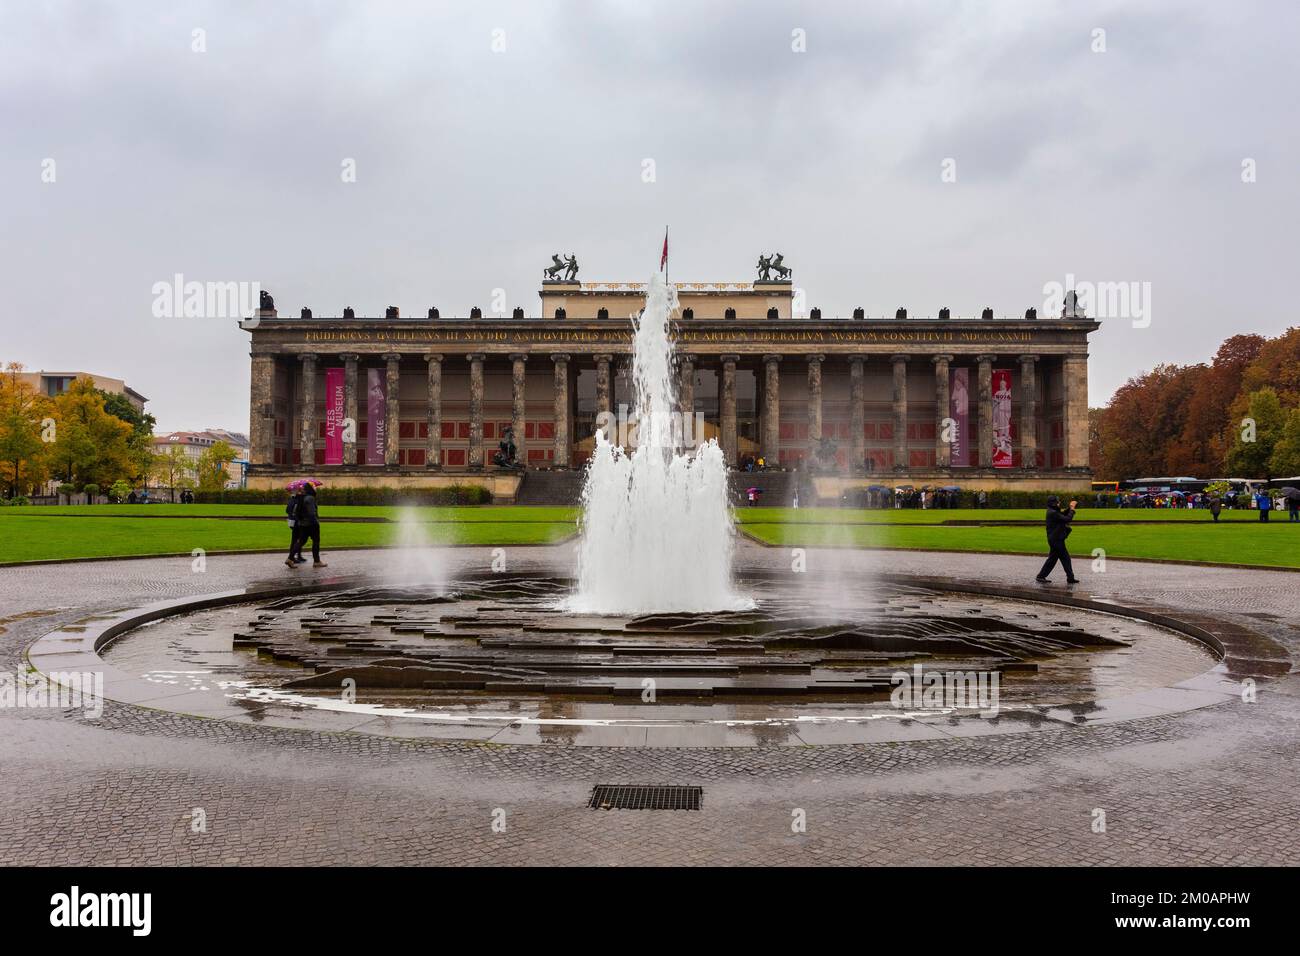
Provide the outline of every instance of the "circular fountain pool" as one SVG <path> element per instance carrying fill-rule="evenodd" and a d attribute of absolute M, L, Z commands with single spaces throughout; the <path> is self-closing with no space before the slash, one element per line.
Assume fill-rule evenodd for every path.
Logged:
<path fill-rule="evenodd" d="M 792 583 L 790 575 L 748 577 L 740 581 L 755 607 L 741 611 L 620 616 L 575 614 L 561 609 L 572 583 L 555 577 L 498 575 L 454 581 L 443 589 L 365 585 L 172 616 L 127 632 L 101 652 L 110 664 L 149 682 L 252 705 L 357 712 L 453 725 L 525 728 L 538 740 L 586 726 L 797 726 L 812 722 L 919 721 L 981 716 L 1033 720 L 1057 710 L 1067 713 L 1185 681 L 1215 667 L 1216 657 L 1203 645 L 1159 626 L 1093 610 L 895 584 Z"/>

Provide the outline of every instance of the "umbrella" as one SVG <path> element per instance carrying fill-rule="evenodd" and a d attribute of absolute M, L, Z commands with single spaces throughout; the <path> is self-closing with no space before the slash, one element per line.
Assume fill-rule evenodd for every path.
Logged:
<path fill-rule="evenodd" d="M 322 487 L 324 483 L 320 480 L 315 478 L 307 478 L 305 479 L 296 479 L 285 486 L 287 490 L 296 491 L 307 485 L 317 488 Z"/>
<path fill-rule="evenodd" d="M 883 492 L 887 492 L 892 490 L 886 486 L 875 484 L 869 486 L 867 490 L 870 491 Z"/>
<path fill-rule="evenodd" d="M 1292 500 L 1300 499 L 1300 489 L 1290 486 L 1285 486 L 1280 489 L 1281 494 L 1286 498 Z"/>
<path fill-rule="evenodd" d="M 944 486 L 939 490 L 954 492 L 958 492 L 962 489 L 958 486 Z"/>

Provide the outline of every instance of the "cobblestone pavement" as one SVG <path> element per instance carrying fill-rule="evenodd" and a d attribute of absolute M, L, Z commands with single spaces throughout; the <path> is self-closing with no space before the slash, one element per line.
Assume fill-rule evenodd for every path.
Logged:
<path fill-rule="evenodd" d="M 272 729 L 109 705 L 97 722 L 61 711 L 0 710 L 0 863 L 59 864 L 833 864 L 1297 864 L 1300 855 L 1300 679 L 1293 674 L 1262 686 L 1257 704 L 1234 702 L 1173 716 L 1032 733 L 878 745 L 672 750 L 483 745 Z M 209 557 L 205 573 L 192 573 L 189 559 L 153 559 L 0 569 L 0 671 L 20 667 L 22 651 L 47 630 L 132 604 L 285 579 L 273 555 Z M 1300 646 L 1300 574 L 1111 561 L 1105 574 L 1084 575 L 1092 594 L 1202 610 L 1247 624 L 1283 643 L 1295 659 Z M 864 587 L 872 569 L 1022 585 L 1038 567 L 1033 558 L 890 552 L 809 551 L 808 574 L 841 574 L 845 587 Z M 593 783 L 695 784 L 705 788 L 702 812 L 591 811 L 584 806 Z M 381 573 L 402 555 L 394 552 L 339 552 L 328 573 Z M 509 548 L 511 570 L 564 566 L 571 551 L 561 548 Z M 741 566 L 789 567 L 790 552 L 739 543 Z M 455 563 L 486 568 L 489 549 L 455 549 Z M 190 816 L 197 807 L 206 814 L 206 832 L 194 832 Z M 1105 812 L 1105 833 L 1093 832 L 1097 809 Z M 806 833 L 791 829 L 798 813 L 806 820 Z"/>

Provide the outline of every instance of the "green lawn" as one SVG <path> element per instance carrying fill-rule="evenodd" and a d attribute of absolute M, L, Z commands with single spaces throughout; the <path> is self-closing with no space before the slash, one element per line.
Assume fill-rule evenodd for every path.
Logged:
<path fill-rule="evenodd" d="M 250 551 L 287 548 L 289 533 L 281 506 L 162 505 L 145 507 L 45 508 L 0 508 L 0 564 L 34 560 L 191 553 L 196 547 L 209 551 Z M 440 545 L 465 544 L 500 545 L 541 544 L 557 542 L 575 531 L 574 508 L 411 508 L 412 527 L 397 521 L 403 508 L 322 508 L 324 550 L 341 547 L 381 547 L 424 542 Z M 330 517 L 381 517 L 393 519 L 387 522 L 330 521 Z M 276 520 L 254 520 L 254 516 L 272 517 Z"/>
<path fill-rule="evenodd" d="M 1046 553 L 1045 535 L 1042 526 L 941 526 L 944 519 L 997 521 L 1029 518 L 1042 520 L 1042 511 L 1001 510 L 926 512 L 904 510 L 842 512 L 836 509 L 800 509 L 796 514 L 783 509 L 740 509 L 736 512 L 741 529 L 766 543 L 785 546 L 889 548 L 1014 553 Z M 1267 526 L 1259 523 L 1255 512 L 1225 512 L 1218 526 L 1212 523 L 1205 512 L 1169 511 L 1089 510 L 1080 512 L 1078 520 L 1098 520 L 1097 524 L 1078 524 L 1068 541 L 1071 555 L 1090 558 L 1094 549 L 1102 548 L 1108 556 L 1300 568 L 1300 524 L 1288 523 L 1285 512 L 1275 515 Z M 1141 517 L 1155 523 L 1134 524 Z"/>
<path fill-rule="evenodd" d="M 281 505 L 153 505 L 0 508 L 0 564 L 34 560 L 191 553 L 197 547 L 209 552 L 275 550 L 287 546 L 288 534 Z M 742 530 L 765 542 L 785 546 L 832 546 L 1038 553 L 1045 551 L 1041 509 L 931 510 L 788 509 L 740 507 L 735 513 Z M 1132 557 L 1300 568 L 1300 525 L 1288 524 L 1284 511 L 1263 527 L 1254 512 L 1225 512 L 1219 525 L 1212 524 L 1205 511 L 1086 509 L 1079 513 L 1079 524 L 1069 542 L 1072 554 L 1087 558 L 1096 547 L 1113 558 Z M 576 531 L 577 509 L 561 507 L 447 507 L 322 506 L 324 548 L 397 546 L 405 543 L 507 545 L 554 543 Z M 1033 525 L 998 524 L 1030 520 Z"/>

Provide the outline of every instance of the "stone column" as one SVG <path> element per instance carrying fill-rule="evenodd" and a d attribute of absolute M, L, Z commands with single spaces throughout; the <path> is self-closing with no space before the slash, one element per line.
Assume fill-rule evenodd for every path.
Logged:
<path fill-rule="evenodd" d="M 1064 391 L 1065 467 L 1070 468 L 1088 469 L 1089 465 L 1089 426 L 1087 354 L 1078 355 L 1073 354 L 1064 356 L 1062 365 Z"/>
<path fill-rule="evenodd" d="M 354 353 L 346 353 L 339 356 L 344 363 L 345 374 L 344 389 L 344 401 L 343 464 L 348 465 L 356 465 L 356 438 L 358 430 L 357 378 L 359 355 Z M 350 421 L 351 427 L 347 427 Z"/>
<path fill-rule="evenodd" d="M 808 416 L 810 449 L 815 448 L 822 436 L 822 380 L 821 369 L 825 358 L 824 354 L 807 355 L 808 369 Z"/>
<path fill-rule="evenodd" d="M 894 470 L 900 472 L 909 469 L 907 434 L 908 404 L 907 387 L 907 365 L 910 355 L 897 354 L 890 357 L 893 364 L 893 408 Z"/>
<path fill-rule="evenodd" d="M 250 465 L 272 464 L 274 460 L 274 380 L 277 360 L 273 354 L 252 353 L 251 359 L 250 402 Z"/>
<path fill-rule="evenodd" d="M 993 435 L 991 383 L 992 363 L 997 357 L 992 355 L 980 355 L 976 357 L 978 364 L 977 388 L 978 414 L 978 437 L 977 462 L 979 467 L 988 468 L 992 467 Z"/>
<path fill-rule="evenodd" d="M 550 355 L 554 365 L 554 468 L 568 468 L 570 464 L 568 363 L 571 355 L 567 353 L 557 353 Z"/>
<path fill-rule="evenodd" d="M 523 353 L 514 353 L 509 356 L 512 363 L 512 415 L 511 424 L 518 462 L 525 465 L 527 460 L 525 439 L 526 425 L 526 367 L 527 355 Z"/>
<path fill-rule="evenodd" d="M 935 422 L 936 431 L 935 442 L 935 457 L 936 467 L 947 468 L 951 466 L 952 442 L 944 439 L 947 431 L 945 422 L 950 418 L 950 364 L 954 356 L 947 354 L 940 354 L 931 357 L 935 372 L 936 399 Z"/>
<path fill-rule="evenodd" d="M 765 370 L 761 452 L 769 467 L 775 467 L 779 462 L 780 426 L 780 410 L 779 399 L 780 393 L 779 366 L 782 356 L 778 354 L 763 355 Z"/>
<path fill-rule="evenodd" d="M 1020 434 L 1021 464 L 1023 469 L 1033 469 L 1037 467 L 1036 460 L 1037 442 L 1036 367 L 1037 355 L 1020 355 L 1019 359 L 1021 367 L 1020 384 L 1021 411 Z"/>
<path fill-rule="evenodd" d="M 482 470 L 484 465 L 483 442 L 483 364 L 486 356 L 482 353 L 472 353 L 465 356 L 470 363 L 469 403 L 470 417 L 470 430 L 468 464 L 469 470 Z"/>
<path fill-rule="evenodd" d="M 385 353 L 383 357 L 387 363 L 386 372 L 386 421 L 384 458 L 386 468 L 397 468 L 399 461 L 400 433 L 400 365 L 401 355 L 397 353 Z"/>
<path fill-rule="evenodd" d="M 689 354 L 678 354 L 678 407 L 681 423 L 681 438 L 687 447 L 696 447 L 704 441 L 704 435 L 696 433 L 694 414 L 694 373 L 695 369 L 694 356 Z"/>
<path fill-rule="evenodd" d="M 593 355 L 596 365 L 595 400 L 595 409 L 597 414 L 611 411 L 611 364 L 613 356 L 607 353 Z"/>
<path fill-rule="evenodd" d="M 315 391 L 317 355 L 313 353 L 302 353 L 297 356 L 301 362 L 302 400 L 300 417 L 299 446 L 301 465 L 309 468 L 314 465 L 314 454 L 317 429 L 315 409 Z"/>
<path fill-rule="evenodd" d="M 424 356 L 428 366 L 427 372 L 426 441 L 426 469 L 440 469 L 442 456 L 441 416 L 441 387 L 443 354 L 429 353 Z"/>
<path fill-rule="evenodd" d="M 735 354 L 726 354 L 721 356 L 722 376 L 719 387 L 721 444 L 727 466 L 734 467 L 738 464 L 737 411 L 736 402 L 736 364 L 740 357 Z"/>
<path fill-rule="evenodd" d="M 850 359 L 850 422 L 852 458 L 851 465 L 854 473 L 862 473 L 865 469 L 865 357 L 853 355 Z"/>

